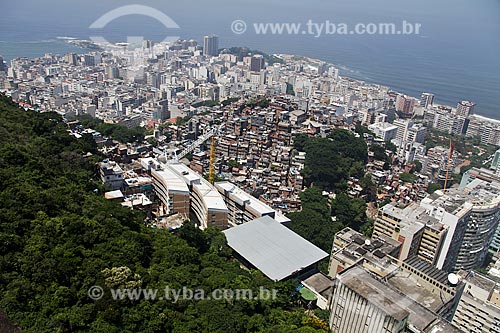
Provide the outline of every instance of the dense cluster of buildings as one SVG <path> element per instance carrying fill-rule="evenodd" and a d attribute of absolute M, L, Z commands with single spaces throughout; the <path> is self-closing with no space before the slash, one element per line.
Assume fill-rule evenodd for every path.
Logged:
<path fill-rule="evenodd" d="M 374 235 L 385 235 L 403 243 L 402 259 L 412 256 L 416 256 L 446 271 L 469 270 L 482 267 L 497 232 L 498 223 L 500 216 L 500 182 L 490 183 L 477 179 L 462 188 L 455 188 L 445 191 L 437 191 L 417 203 L 412 204 L 403 208 L 398 208 L 396 204 L 392 203 L 381 208 L 374 226 Z"/>
<path fill-rule="evenodd" d="M 330 327 L 335 332 L 454 332 L 497 332 L 500 328 L 499 286 L 500 278 L 490 275 L 484 275 L 472 270 L 459 270 L 455 273 L 449 273 L 439 269 L 435 265 L 415 254 L 408 255 L 404 242 L 397 241 L 383 234 L 375 235 L 370 239 L 351 229 L 347 228 L 336 234 L 330 259 L 329 273 L 333 285 L 329 306 L 331 312 Z"/>
<path fill-rule="evenodd" d="M 87 43 L 93 50 L 85 54 L 49 55 L 36 59 L 16 58 L 6 66 L 0 56 L 0 89 L 26 108 L 61 113 L 68 121 L 84 115 L 129 127 L 146 126 L 152 130 L 151 141 L 135 144 L 117 143 L 90 129 L 70 129 L 76 138 L 92 133 L 101 151 L 110 158 L 99 163 L 99 175 L 106 189 L 105 197 L 130 208 L 146 210 L 153 226 L 175 229 L 188 219 L 203 229 L 215 227 L 223 231 L 236 256 L 248 267 L 258 269 L 272 280 L 298 279 L 302 282 L 297 290 L 305 304 L 330 311 L 329 328 L 338 333 L 357 332 L 500 332 L 500 260 L 487 276 L 476 272 L 492 257 L 496 261 L 500 247 L 500 150 L 492 157 L 490 169 L 472 168 L 465 173 L 459 186 L 429 194 L 425 191 L 431 182 L 443 184 L 458 170 L 466 157 L 446 147 L 437 146 L 427 149 L 425 141 L 430 128 L 449 134 L 479 138 L 483 144 L 500 145 L 500 130 L 497 122 L 474 115 L 474 102 L 460 101 L 455 108 L 435 104 L 433 93 L 423 93 L 419 100 L 393 91 L 386 87 L 341 77 L 337 68 L 318 60 L 287 55 L 263 56 L 244 49 L 220 51 L 218 36 L 205 36 L 202 45 L 191 39 L 157 44 L 147 40 L 140 48 Z M 353 130 L 360 124 L 371 130 L 363 136 L 368 145 L 381 147 L 389 159 L 383 160 L 370 150 L 366 169 L 376 187 L 376 201 L 389 203 L 375 211 L 372 238 L 348 228 L 336 233 L 329 262 L 329 275 L 318 273 L 317 265 L 327 254 L 286 227 L 291 221 L 285 214 L 302 209 L 299 195 L 305 186 L 302 172 L 307 154 L 293 150 L 294 134 L 326 137 L 337 128 Z M 357 197 L 365 195 L 359 179 L 351 177 L 348 182 L 348 196 Z M 421 167 L 412 181 L 403 180 L 401 175 L 410 173 L 418 162 Z M 208 175 L 217 179 L 210 183 Z"/>
<path fill-rule="evenodd" d="M 0 68 L 0 89 L 25 106 L 42 111 L 51 110 L 65 115 L 68 119 L 83 114 L 130 127 L 139 126 L 156 126 L 169 120 L 175 124 L 177 117 L 192 118 L 189 122 L 173 128 L 177 148 L 188 145 L 204 132 L 207 124 L 223 118 L 228 128 L 217 144 L 217 154 L 227 159 L 236 159 L 241 167 L 235 174 L 247 175 L 252 170 L 254 179 L 269 174 L 266 182 L 253 181 L 237 184 L 250 192 L 266 192 L 261 199 L 293 209 L 299 207 L 296 194 L 290 188 L 302 186 L 302 179 L 289 153 L 292 134 L 299 132 L 325 136 L 335 127 L 349 127 L 357 123 L 368 126 L 374 134 L 378 144 L 393 142 L 397 148 L 395 155 L 401 163 L 421 162 L 429 182 L 442 183 L 448 171 L 455 172 L 463 159 L 455 152 L 450 165 L 447 147 L 435 147 L 431 152 L 426 148 L 424 142 L 429 127 L 447 133 L 479 137 L 482 143 L 499 144 L 498 124 L 494 121 L 474 115 L 474 102 L 460 101 L 455 108 L 435 104 L 432 93 L 423 93 L 420 100 L 392 91 L 386 87 L 341 77 L 337 68 L 318 60 L 284 55 L 267 58 L 259 54 L 252 54 L 246 49 L 220 51 L 218 36 L 205 36 L 202 45 L 193 40 L 181 40 L 169 43 L 156 43 L 146 41 L 138 48 L 109 44 L 100 44 L 78 41 L 70 41 L 91 48 L 86 54 L 49 55 L 37 59 L 17 58 Z M 272 103 L 237 111 L 232 104 L 219 104 L 232 99 L 247 100 L 256 96 L 267 97 Z M 207 156 L 201 153 L 191 167 L 202 174 L 207 164 Z"/>

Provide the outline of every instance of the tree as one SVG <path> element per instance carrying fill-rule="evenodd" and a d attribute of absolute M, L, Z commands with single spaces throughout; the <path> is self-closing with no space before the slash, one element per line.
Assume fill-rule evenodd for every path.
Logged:
<path fill-rule="evenodd" d="M 416 160 L 414 161 L 413 162 L 415 166 L 415 170 L 416 172 L 420 172 L 422 169 L 422 163 L 420 161 Z"/>
<path fill-rule="evenodd" d="M 303 133 L 298 133 L 300 134 L 295 135 L 293 140 L 294 146 L 294 147 L 297 151 L 301 151 L 301 152 L 305 150 L 306 145 L 309 140 L 309 136 L 308 135 Z"/>
<path fill-rule="evenodd" d="M 288 214 L 292 222 L 290 228 L 297 233 L 317 246 L 330 253 L 333 242 L 333 238 L 336 232 L 340 231 L 344 227 L 339 223 L 331 221 L 330 210 L 328 204 L 328 200 L 323 196 L 321 190 L 315 187 L 310 187 L 300 194 L 302 205 L 302 211 Z"/>
<path fill-rule="evenodd" d="M 414 182 L 417 178 L 417 176 L 413 174 L 409 173 L 401 173 L 399 177 L 400 180 L 406 183 L 410 183 Z"/>
<path fill-rule="evenodd" d="M 435 183 L 431 183 L 428 185 L 427 192 L 427 193 L 431 194 L 435 192 L 435 191 L 443 188 L 444 187 L 440 184 Z"/>
<path fill-rule="evenodd" d="M 237 161 L 233 159 L 231 159 L 227 161 L 227 165 L 230 169 L 237 168 L 239 165 Z"/>
<path fill-rule="evenodd" d="M 0 309 L 4 310 L 9 319 L 24 332 L 244 332 L 256 331 L 269 332 L 318 331 L 306 323 L 306 314 L 294 309 L 289 302 L 294 285 L 288 282 L 273 282 L 259 272 L 243 270 L 233 258 L 223 233 L 215 229 L 200 230 L 188 222 L 175 234 L 145 226 L 143 213 L 123 207 L 118 202 L 108 201 L 93 191 L 101 186 L 93 180 L 95 165 L 82 156 L 91 145 L 85 145 L 68 134 L 66 125 L 56 113 L 41 113 L 21 110 L 8 98 L 0 97 L 0 258 Z M 259 287 L 277 290 L 277 298 L 268 300 L 255 299 L 201 300 L 180 299 L 176 302 L 158 298 L 152 301 L 130 299 L 112 300 L 110 287 L 139 287 L 163 293 L 164 287 L 202 289 L 209 295 L 214 289 L 248 288 L 257 296 Z M 91 286 L 102 286 L 104 293 L 102 298 L 93 300 L 88 296 Z"/>
<path fill-rule="evenodd" d="M 297 149 L 300 148 L 306 152 L 306 158 L 303 173 L 307 183 L 327 189 L 343 189 L 349 177 L 362 177 L 364 172 L 364 168 L 367 158 L 367 146 L 363 139 L 355 137 L 351 132 L 342 129 L 334 130 L 328 138 L 318 138 L 320 137 L 309 138 L 303 135 L 297 135 L 294 144 Z"/>
<path fill-rule="evenodd" d="M 366 221 L 360 228 L 360 232 L 367 237 L 372 237 L 374 226 L 374 220 L 369 218 L 368 217 Z"/>
<path fill-rule="evenodd" d="M 390 163 L 390 159 L 388 155 L 386 154 L 385 149 L 385 148 L 379 145 L 371 145 L 369 150 L 374 153 L 374 157 L 376 161 L 377 160 L 382 161 Z"/>
<path fill-rule="evenodd" d="M 149 137 L 147 140 L 148 144 L 152 145 L 153 147 L 157 147 L 158 145 L 158 141 L 157 139 L 153 137 Z"/>
<path fill-rule="evenodd" d="M 125 126 L 117 124 L 105 123 L 102 120 L 94 118 L 88 115 L 82 115 L 77 118 L 78 120 L 84 127 L 93 129 L 105 136 L 111 137 L 113 139 L 124 143 L 131 142 L 142 142 L 146 133 L 146 129 L 142 127 L 137 127 L 129 128 Z"/>
<path fill-rule="evenodd" d="M 373 202 L 377 200 L 377 188 L 375 184 L 373 183 L 372 179 L 371 174 L 367 173 L 364 177 L 360 179 L 360 185 L 363 189 L 362 194 L 367 196 L 366 197 L 366 201 L 369 202 Z"/>
<path fill-rule="evenodd" d="M 367 207 L 365 201 L 360 198 L 351 198 L 347 195 L 343 193 L 339 193 L 336 197 L 332 204 L 332 215 L 336 217 L 337 222 L 340 222 L 342 225 L 351 227 L 355 230 L 359 231 L 361 226 L 365 222 L 366 216 L 366 211 Z"/>
<path fill-rule="evenodd" d="M 385 145 L 387 150 L 392 151 L 394 153 L 398 152 L 397 151 L 397 146 L 395 145 L 391 142 L 386 142 Z"/>

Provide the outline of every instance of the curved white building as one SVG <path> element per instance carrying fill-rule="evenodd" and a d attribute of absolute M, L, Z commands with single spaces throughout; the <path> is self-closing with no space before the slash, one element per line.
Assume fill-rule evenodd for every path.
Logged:
<path fill-rule="evenodd" d="M 190 195 L 189 188 L 183 180 L 173 172 L 167 168 L 163 170 L 151 170 L 151 174 L 153 178 L 154 191 L 163 204 L 168 215 L 178 213 L 184 216 L 189 216 L 190 206 Z"/>
<path fill-rule="evenodd" d="M 190 217 L 203 229 L 213 226 L 223 230 L 229 228 L 228 215 L 229 211 L 222 197 L 215 187 L 194 171 L 183 164 L 179 163 L 165 165 L 165 169 L 169 170 L 173 173 L 187 185 L 190 195 Z"/>

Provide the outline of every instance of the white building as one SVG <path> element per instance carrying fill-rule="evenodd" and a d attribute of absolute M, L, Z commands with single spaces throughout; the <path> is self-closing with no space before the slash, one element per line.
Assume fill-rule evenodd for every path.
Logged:
<path fill-rule="evenodd" d="M 242 224 L 263 216 L 269 216 L 281 223 L 286 223 L 291 221 L 282 214 L 236 186 L 229 182 L 225 181 L 215 183 L 215 188 L 219 191 L 225 202 L 229 210 L 228 219 L 231 226 Z"/>
<path fill-rule="evenodd" d="M 398 131 L 398 127 L 389 123 L 383 122 L 379 122 L 381 123 L 377 123 L 369 125 L 368 128 L 370 130 L 374 133 L 376 137 L 381 139 L 385 141 L 390 141 L 395 138 L 396 138 Z"/>
<path fill-rule="evenodd" d="M 103 183 L 106 189 L 112 191 L 121 189 L 123 186 L 123 171 L 119 165 L 115 162 L 111 161 L 99 162 L 99 168 L 101 180 Z"/>
<path fill-rule="evenodd" d="M 498 282 L 498 278 L 485 276 L 474 271 L 470 272 L 462 271 L 459 275 L 466 284 L 453 317 L 452 323 L 459 327 L 464 332 L 481 333 L 500 332 L 500 285 Z"/>

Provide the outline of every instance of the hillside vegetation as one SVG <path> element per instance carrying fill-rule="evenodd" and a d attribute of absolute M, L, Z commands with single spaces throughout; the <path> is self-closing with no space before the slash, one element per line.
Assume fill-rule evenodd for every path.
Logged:
<path fill-rule="evenodd" d="M 295 308 L 290 296 L 294 291 L 292 283 L 273 283 L 259 272 L 242 270 L 238 262 L 233 259 L 223 234 L 217 230 L 209 229 L 203 232 L 188 224 L 175 235 L 161 230 L 145 228 L 142 214 L 103 199 L 101 186 L 95 173 L 95 160 L 83 157 L 88 151 L 96 151 L 91 138 L 77 140 L 68 135 L 66 125 L 56 113 L 39 113 L 21 110 L 7 98 L 0 96 L 0 309 L 24 332 L 227 332 L 323 332 L 313 328 L 315 322 L 304 315 L 303 311 Z M 131 286 L 145 288 L 201 288 L 208 293 L 217 288 L 247 288 L 258 292 L 259 287 L 279 290 L 276 300 L 183 300 L 176 302 L 169 300 L 112 300 L 106 287 L 104 297 L 96 302 L 88 297 L 88 289 L 95 285 L 122 288 Z"/>

